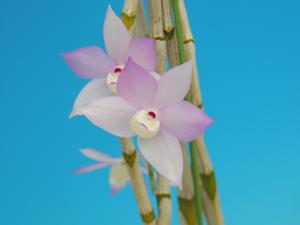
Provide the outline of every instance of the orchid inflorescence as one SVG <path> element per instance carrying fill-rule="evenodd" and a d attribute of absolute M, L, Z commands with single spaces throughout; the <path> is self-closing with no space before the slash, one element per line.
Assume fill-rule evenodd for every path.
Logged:
<path fill-rule="evenodd" d="M 197 107 L 184 100 L 188 92 L 191 83 L 192 67 L 192 60 L 168 70 L 162 77 L 154 72 L 156 67 L 156 52 L 154 39 L 146 37 L 133 39 L 123 23 L 110 7 L 108 7 L 103 30 L 106 53 L 100 48 L 95 46 L 84 47 L 71 52 L 62 54 L 64 59 L 75 73 L 81 78 L 90 80 L 80 93 L 76 99 L 70 116 L 82 115 L 89 119 L 93 124 L 118 137 L 130 137 L 137 136 L 139 149 L 143 157 L 157 172 L 165 177 L 171 182 L 180 188 L 182 180 L 183 162 L 180 141 L 188 142 L 200 136 L 213 120 Z M 84 154 L 101 162 L 93 167 L 79 170 L 81 172 L 112 165 L 120 165 L 121 161 L 113 159 L 90 150 L 83 150 Z M 125 179 L 115 189 L 123 186 Z"/>

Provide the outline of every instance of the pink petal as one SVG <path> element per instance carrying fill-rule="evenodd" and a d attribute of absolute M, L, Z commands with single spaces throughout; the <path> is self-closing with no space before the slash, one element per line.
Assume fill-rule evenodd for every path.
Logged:
<path fill-rule="evenodd" d="M 157 92 L 155 98 L 155 104 L 158 108 L 162 108 L 176 103 L 184 99 L 184 98 L 187 94 L 191 83 L 192 69 L 192 61 L 189 61 L 181 65 L 175 67 L 170 70 L 159 80 Z"/>
<path fill-rule="evenodd" d="M 121 191 L 125 186 L 125 183 L 123 186 L 119 186 L 114 184 L 110 184 L 112 193 L 112 195 L 115 195 Z"/>
<path fill-rule="evenodd" d="M 68 53 L 63 53 L 62 55 L 64 59 L 75 73 L 80 77 L 86 79 L 90 79 L 104 77 L 110 72 L 111 72 L 115 65 L 107 56 L 101 48 L 94 46 L 89 47 L 81 48 Z"/>
<path fill-rule="evenodd" d="M 99 169 L 106 167 L 107 166 L 111 164 L 107 163 L 101 162 L 102 163 L 97 163 L 92 165 L 81 167 L 74 172 L 77 174 L 79 174 L 93 171 Z"/>
<path fill-rule="evenodd" d="M 94 79 L 88 82 L 87 84 L 82 90 L 76 99 L 74 104 L 73 107 L 70 117 L 81 114 L 81 108 L 87 104 L 98 99 L 112 95 L 112 93 L 108 87 L 106 81 L 106 79 L 100 78 L 96 79 Z"/>
<path fill-rule="evenodd" d="M 181 140 L 181 141 L 188 142 L 196 138 L 201 135 L 206 128 L 214 121 L 209 117 L 201 110 L 187 101 L 182 101 L 166 108 L 160 112 L 160 119 L 162 124 L 164 128 Z"/>
<path fill-rule="evenodd" d="M 121 159 L 119 158 L 114 158 L 104 153 L 91 148 L 83 148 L 85 149 L 80 149 L 80 151 L 83 155 L 87 157 L 95 160 L 101 162 L 112 163 L 117 162 L 121 162 Z"/>
<path fill-rule="evenodd" d="M 151 105 L 157 88 L 157 82 L 153 76 L 148 72 L 140 66 L 135 63 L 130 57 L 128 62 L 122 73 L 120 75 L 117 85 L 117 93 L 124 98 L 129 102 L 139 108 L 143 108 Z"/>
<path fill-rule="evenodd" d="M 160 174 L 164 176 L 172 182 L 176 184 L 181 189 L 182 174 L 183 170 L 183 161 L 182 156 L 181 147 L 178 140 L 174 136 L 167 132 L 162 129 L 158 135 L 151 139 L 138 138 L 138 142 L 140 150 L 143 156 Z"/>
<path fill-rule="evenodd" d="M 132 117 L 137 110 L 131 106 L 127 101 L 120 97 L 116 96 L 109 96 L 111 97 L 106 97 L 92 102 L 82 108 L 82 112 L 92 123 L 101 128 L 114 135 L 122 137 L 131 137 L 135 134 L 131 131 L 131 127 L 130 122 Z"/>
<path fill-rule="evenodd" d="M 130 36 L 125 26 L 118 16 L 113 11 L 109 5 L 107 11 L 103 29 L 104 34 L 104 38 L 106 49 L 110 57 L 117 65 L 124 64 L 126 63 L 128 55 L 128 48 L 130 40 Z"/>
<path fill-rule="evenodd" d="M 129 46 L 129 52 L 128 54 L 136 63 L 144 68 L 149 71 L 154 71 L 156 67 L 156 55 L 157 57 L 155 45 L 155 40 L 151 38 L 135 38 L 130 41 Z"/>

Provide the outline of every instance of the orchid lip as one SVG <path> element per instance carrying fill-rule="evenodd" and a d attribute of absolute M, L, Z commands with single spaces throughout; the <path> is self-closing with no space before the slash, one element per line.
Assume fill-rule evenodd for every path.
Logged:
<path fill-rule="evenodd" d="M 158 114 L 155 110 L 149 109 L 151 110 L 145 110 L 145 109 L 139 111 L 135 113 L 131 120 L 131 128 L 134 133 L 141 137 L 146 138 L 152 138 L 157 135 L 160 129 L 160 123 L 159 119 Z"/>
<path fill-rule="evenodd" d="M 115 94 L 117 93 L 116 87 L 120 73 L 121 73 L 124 67 L 123 65 L 118 65 L 120 66 L 116 66 L 113 70 L 113 72 L 108 73 L 107 76 L 106 81 L 108 86 L 111 91 Z"/>

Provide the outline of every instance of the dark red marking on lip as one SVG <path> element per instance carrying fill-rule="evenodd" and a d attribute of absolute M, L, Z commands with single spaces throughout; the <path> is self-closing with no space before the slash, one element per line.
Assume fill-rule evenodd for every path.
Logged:
<path fill-rule="evenodd" d="M 148 112 L 148 116 L 149 116 L 153 119 L 157 118 L 156 117 L 156 113 L 152 111 L 150 111 Z"/>
<path fill-rule="evenodd" d="M 122 69 L 118 67 L 114 69 L 114 73 L 118 73 L 122 72 Z"/>

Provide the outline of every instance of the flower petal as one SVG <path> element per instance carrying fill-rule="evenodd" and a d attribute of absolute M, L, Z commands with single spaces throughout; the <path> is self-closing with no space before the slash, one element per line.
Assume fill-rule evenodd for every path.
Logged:
<path fill-rule="evenodd" d="M 82 113 L 93 123 L 97 126 L 101 128 L 114 135 L 122 137 L 130 137 L 134 135 L 132 131 L 131 132 L 131 127 L 130 122 L 132 117 L 137 110 L 131 106 L 128 102 L 122 98 L 118 96 L 109 96 L 111 97 L 106 97 L 92 102 L 87 105 L 81 109 Z"/>
<path fill-rule="evenodd" d="M 101 162 L 113 163 L 117 162 L 121 162 L 123 160 L 120 158 L 114 158 L 104 153 L 91 148 L 83 148 L 85 149 L 80 149 L 80 151 L 83 155 L 87 157 L 95 160 Z"/>
<path fill-rule="evenodd" d="M 106 84 L 106 80 L 102 78 L 97 78 L 99 79 L 94 79 L 88 82 L 81 91 L 77 97 L 74 103 L 72 111 L 69 116 L 70 118 L 74 116 L 80 115 L 82 114 L 81 109 L 84 106 L 91 102 L 104 97 L 110 96 L 113 94 Z"/>
<path fill-rule="evenodd" d="M 138 142 L 140 150 L 143 156 L 160 174 L 164 176 L 172 182 L 176 184 L 180 189 L 181 187 L 182 176 L 183 170 L 183 160 L 182 156 L 181 147 L 178 140 L 174 136 L 167 132 L 162 129 L 158 135 L 151 139 L 138 138 Z"/>
<path fill-rule="evenodd" d="M 82 114 L 80 110 L 81 110 L 82 107 L 91 102 L 104 97 L 111 96 L 112 94 L 111 90 L 108 87 L 105 79 L 101 78 L 97 78 L 99 79 L 94 79 L 88 82 L 79 94 L 76 99 L 71 113 L 70 116 L 71 117 Z"/>
<path fill-rule="evenodd" d="M 116 164 L 112 165 L 110 172 L 109 181 L 112 191 L 113 194 L 115 194 L 120 191 L 123 187 L 125 187 L 127 181 L 129 181 L 129 177 L 125 164 L 121 163 Z"/>
<path fill-rule="evenodd" d="M 164 128 L 181 140 L 181 141 L 188 142 L 196 138 L 201 135 L 206 128 L 214 121 L 209 117 L 201 110 L 187 101 L 182 101 L 166 108 L 160 112 L 160 119 L 162 124 Z"/>
<path fill-rule="evenodd" d="M 111 8 L 110 5 L 107 10 L 106 16 L 103 29 L 104 35 L 104 40 L 106 48 L 107 51 L 111 59 L 118 65 L 126 63 L 128 55 L 128 48 L 130 40 L 130 36 L 125 26 L 121 20 L 114 12 Z"/>
<path fill-rule="evenodd" d="M 89 172 L 99 169 L 103 168 L 110 165 L 110 163 L 100 162 L 101 163 L 92 164 L 94 165 L 85 166 L 81 167 L 74 172 L 77 174 L 85 173 Z"/>
<path fill-rule="evenodd" d="M 129 102 L 133 104 L 138 108 L 143 108 L 148 106 L 152 104 L 153 100 L 157 87 L 157 82 L 153 76 L 148 72 L 140 66 L 135 63 L 130 57 L 128 62 L 121 74 L 118 80 L 117 87 L 117 93 L 124 98 Z"/>
<path fill-rule="evenodd" d="M 89 47 L 81 48 L 68 53 L 61 53 L 64 59 L 75 73 L 80 77 L 86 79 L 98 78 L 106 76 L 110 72 L 112 71 L 115 65 L 107 56 L 104 51 L 100 48 L 95 46 L 91 46 Z"/>
<path fill-rule="evenodd" d="M 175 67 L 170 70 L 159 80 L 157 92 L 155 98 L 155 104 L 158 108 L 162 108 L 176 103 L 184 99 L 184 98 L 188 92 L 191 83 L 192 69 L 192 61 L 189 61 L 181 65 Z"/>
<path fill-rule="evenodd" d="M 155 40 L 151 38 L 135 38 L 130 41 L 129 45 L 128 56 L 130 56 L 136 63 L 144 68 L 149 71 L 154 71 L 156 67 L 156 59 L 157 57 L 155 45 Z"/>
<path fill-rule="evenodd" d="M 150 72 L 150 74 L 154 77 L 156 81 L 159 81 L 160 80 L 162 76 L 157 73 L 153 71 L 154 72 Z"/>

